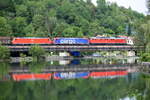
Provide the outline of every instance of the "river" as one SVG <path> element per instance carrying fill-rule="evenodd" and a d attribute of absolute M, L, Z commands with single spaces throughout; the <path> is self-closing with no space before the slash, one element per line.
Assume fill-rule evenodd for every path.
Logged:
<path fill-rule="evenodd" d="M 139 70 L 139 60 L 131 57 L 123 59 L 124 58 L 117 59 L 110 57 L 102 57 L 98 58 L 88 58 L 84 59 L 82 58 L 68 59 L 43 62 L 45 61 L 39 61 L 25 62 L 23 61 L 19 63 L 15 62 L 0 62 L 0 100 L 149 100 L 150 96 L 150 75 L 143 72 Z"/>

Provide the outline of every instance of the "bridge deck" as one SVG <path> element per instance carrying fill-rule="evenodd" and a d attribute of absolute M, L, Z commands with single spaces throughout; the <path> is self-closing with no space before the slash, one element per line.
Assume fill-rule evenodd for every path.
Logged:
<path fill-rule="evenodd" d="M 49 45 L 47 46 L 40 46 L 43 48 L 48 51 L 94 51 L 103 50 L 107 51 L 112 50 L 135 50 L 133 51 L 139 50 L 143 50 L 143 47 L 136 46 L 124 45 Z M 27 51 L 32 47 L 30 46 L 8 46 L 6 47 L 10 48 L 11 51 Z"/>

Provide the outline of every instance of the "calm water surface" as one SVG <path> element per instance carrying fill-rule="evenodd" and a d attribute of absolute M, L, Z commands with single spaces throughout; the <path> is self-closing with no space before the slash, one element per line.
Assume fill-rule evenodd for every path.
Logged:
<path fill-rule="evenodd" d="M 1 62 L 0 65 L 0 100 L 150 100 L 150 75 L 135 71 L 130 72 L 126 69 L 105 70 L 95 71 L 73 72 L 66 72 L 68 71 L 62 72 L 46 72 L 40 71 L 43 69 L 47 68 L 47 66 L 51 67 L 56 66 L 57 68 L 67 66 L 71 67 L 80 66 L 80 67 L 85 66 L 99 64 L 99 65 L 103 64 L 107 65 L 108 64 L 118 64 L 122 65 L 127 63 L 131 63 L 132 62 L 125 59 L 120 60 L 122 59 L 115 60 L 117 59 L 100 58 L 102 59 L 79 59 L 58 61 L 42 62 L 44 61 L 25 63 L 26 62 L 16 63 Z M 132 59 L 133 63 L 139 62 Z M 19 69 L 20 70 L 22 71 L 19 72 L 14 72 Z M 26 72 L 26 69 L 28 69 L 28 72 Z"/>

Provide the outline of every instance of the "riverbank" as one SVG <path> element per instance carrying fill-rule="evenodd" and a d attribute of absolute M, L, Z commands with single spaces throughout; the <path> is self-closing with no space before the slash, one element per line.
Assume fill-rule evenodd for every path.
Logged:
<path fill-rule="evenodd" d="M 55 61 L 66 60 L 81 59 L 103 59 L 101 58 L 110 59 L 138 59 L 140 58 L 135 56 L 135 57 L 121 56 L 90 56 L 78 57 L 66 56 L 62 57 L 64 56 L 59 56 L 56 55 L 52 56 L 48 56 L 43 58 L 44 61 Z M 10 62 L 12 63 L 25 61 L 23 62 L 32 62 L 34 60 L 33 57 L 10 57 Z"/>

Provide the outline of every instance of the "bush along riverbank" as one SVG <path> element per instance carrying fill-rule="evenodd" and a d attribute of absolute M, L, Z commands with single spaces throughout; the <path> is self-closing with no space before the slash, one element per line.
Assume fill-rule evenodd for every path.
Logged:
<path fill-rule="evenodd" d="M 0 45 L 0 61 L 4 61 L 5 59 L 5 61 L 10 59 L 10 52 L 9 48 L 5 47 L 5 46 Z"/>
<path fill-rule="evenodd" d="M 150 62 L 150 53 L 146 52 L 142 53 L 140 55 L 140 60 L 143 62 Z"/>
<path fill-rule="evenodd" d="M 35 61 L 40 60 L 42 60 L 43 59 L 45 54 L 46 54 L 46 51 L 41 47 L 37 45 L 34 46 L 33 46 L 29 49 L 29 53 L 33 58 Z"/>

